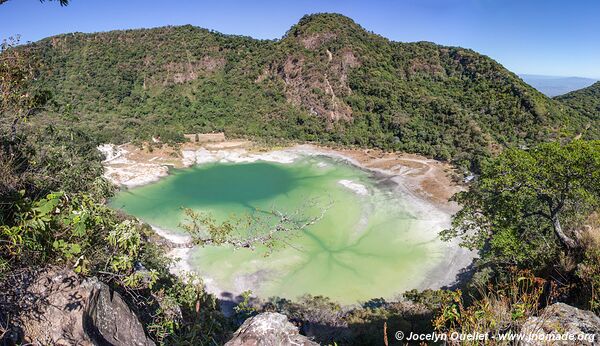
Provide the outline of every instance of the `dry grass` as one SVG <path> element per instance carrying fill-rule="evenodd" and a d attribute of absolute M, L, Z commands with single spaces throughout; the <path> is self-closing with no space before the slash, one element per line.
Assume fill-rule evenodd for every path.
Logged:
<path fill-rule="evenodd" d="M 474 300 L 466 307 L 461 291 L 452 292 L 449 300 L 443 303 L 440 313 L 434 320 L 435 329 L 441 333 L 451 334 L 455 332 L 472 335 L 478 333 L 492 335 L 504 334 L 510 331 L 518 332 L 521 326 L 528 317 L 537 315 L 539 311 L 546 281 L 533 275 L 530 271 L 514 271 L 508 282 L 497 285 L 489 285 L 480 289 L 477 299 Z M 469 344 L 478 345 L 480 341 L 469 342 L 464 340 L 456 343 L 462 345 Z M 489 344 L 503 344 L 492 339 Z"/>
<path fill-rule="evenodd" d="M 600 250 L 600 212 L 597 211 L 591 214 L 587 219 L 580 233 L 580 240 L 582 244 L 586 250 Z"/>

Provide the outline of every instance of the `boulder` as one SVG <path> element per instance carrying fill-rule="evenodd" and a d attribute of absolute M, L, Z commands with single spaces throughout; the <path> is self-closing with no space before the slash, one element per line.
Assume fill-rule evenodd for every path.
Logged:
<path fill-rule="evenodd" d="M 145 346 L 156 345 L 146 335 L 142 325 L 137 316 L 128 306 L 119 293 L 110 290 L 108 286 L 101 282 L 97 282 L 93 288 L 83 317 L 84 327 L 88 335 L 93 339 L 95 343 L 102 345 Z"/>
<path fill-rule="evenodd" d="M 7 324 L 0 326 L 0 345 L 30 344 L 35 345 L 79 345 L 83 346 L 102 345 L 155 345 L 146 337 L 143 327 L 136 315 L 132 312 L 119 294 L 111 291 L 109 287 L 95 278 L 84 279 L 68 268 L 50 266 L 43 268 L 31 269 L 7 275 L 0 283 L 0 322 Z M 6 332 L 2 333 L 4 327 Z"/>
<path fill-rule="evenodd" d="M 86 302 L 89 296 L 90 289 L 84 286 L 80 277 L 70 270 L 56 267 L 48 267 L 34 270 L 28 270 L 15 274 L 9 275 L 2 283 L 0 290 L 0 319 L 11 323 L 9 334 L 0 339 L 0 344 L 72 345 L 90 346 L 94 344 L 83 329 L 82 317 Z"/>
<path fill-rule="evenodd" d="M 283 314 L 271 312 L 265 312 L 247 319 L 234 334 L 233 338 L 224 345 L 229 346 L 281 346 L 294 345 L 299 346 L 303 345 L 308 346 L 317 345 L 319 344 L 300 334 L 297 327 L 288 321 L 287 317 Z"/>
<path fill-rule="evenodd" d="M 530 338 L 519 343 L 522 345 L 595 345 L 600 344 L 600 318 L 590 311 L 582 310 L 563 303 L 556 303 L 547 307 L 537 316 L 528 318 L 521 328 L 521 335 Z M 552 339 L 551 335 L 560 336 L 560 340 Z M 542 340 L 535 335 L 543 335 L 546 339 Z M 569 337 L 573 339 L 563 339 Z"/>

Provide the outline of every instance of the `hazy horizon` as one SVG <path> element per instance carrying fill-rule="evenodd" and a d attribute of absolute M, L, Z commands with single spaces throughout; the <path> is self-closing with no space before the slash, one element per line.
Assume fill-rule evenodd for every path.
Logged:
<path fill-rule="evenodd" d="M 519 77 L 527 83 L 546 95 L 546 96 L 553 97 L 561 95 L 590 86 L 599 80 L 598 79 L 573 76 L 554 76 L 530 74 L 519 74 Z"/>

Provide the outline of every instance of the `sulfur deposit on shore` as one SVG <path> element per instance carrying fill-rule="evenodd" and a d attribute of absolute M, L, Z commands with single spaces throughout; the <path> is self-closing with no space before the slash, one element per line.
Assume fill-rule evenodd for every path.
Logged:
<path fill-rule="evenodd" d="M 376 149 L 336 149 L 312 145 L 299 145 L 277 150 L 268 150 L 258 147 L 249 141 L 239 140 L 224 140 L 217 142 L 187 142 L 178 147 L 163 145 L 159 147 L 153 146 L 151 151 L 147 144 L 139 146 L 128 144 L 121 145 L 105 144 L 97 148 L 107 157 L 103 163 L 105 170 L 105 177 L 117 185 L 129 187 L 142 185 L 155 181 L 168 174 L 169 168 L 183 168 L 198 164 L 214 162 L 244 163 L 260 161 L 283 163 L 291 163 L 300 156 L 316 156 L 321 155 L 343 160 L 362 169 L 387 176 L 394 183 L 404 185 L 410 193 L 426 199 L 449 211 L 456 211 L 458 206 L 448 201 L 453 194 L 461 190 L 461 186 L 452 180 L 453 168 L 448 164 L 413 154 L 384 152 Z M 344 186 L 361 190 L 350 182 L 339 182 Z"/>
<path fill-rule="evenodd" d="M 250 147 L 251 143 L 243 140 L 217 141 L 212 141 L 187 142 L 176 147 L 158 143 L 144 143 L 137 145 L 127 143 L 122 145 L 104 144 L 97 148 L 106 156 L 103 165 L 105 170 L 104 177 L 118 186 L 133 187 L 147 184 L 158 180 L 168 174 L 169 168 L 182 168 L 201 163 L 205 158 L 204 154 L 225 156 L 230 155 L 239 156 L 246 152 L 246 148 Z"/>
<path fill-rule="evenodd" d="M 129 187 L 145 184 L 158 180 L 168 174 L 170 168 L 181 168 L 214 162 L 227 163 L 245 163 L 261 161 L 289 164 L 302 157 L 315 156 L 326 156 L 337 160 L 341 160 L 373 174 L 375 180 L 388 185 L 393 191 L 406 197 L 418 212 L 419 219 L 433 220 L 428 231 L 435 237 L 439 231 L 450 225 L 451 215 L 459 209 L 458 205 L 447 200 L 462 188 L 452 180 L 452 167 L 444 163 L 416 155 L 399 153 L 388 153 L 377 150 L 353 149 L 336 149 L 310 145 L 299 145 L 277 150 L 267 150 L 258 147 L 247 141 L 222 140 L 205 142 L 189 142 L 176 147 L 154 145 L 150 151 L 148 145 L 138 146 L 127 144 L 119 146 L 108 144 L 99 147 L 106 157 L 104 162 L 106 178 L 118 185 Z M 460 271 L 472 262 L 474 254 L 458 246 L 457 241 L 444 243 L 444 253 L 446 260 L 427 275 L 420 288 L 437 288 L 453 283 Z M 166 230 L 156 229 L 157 234 L 170 241 L 175 245 L 169 256 L 180 259 L 172 269 L 173 273 L 180 274 L 193 269 L 189 264 L 190 248 L 179 246 L 187 240 Z M 339 184 L 364 197 L 369 194 L 368 189 L 360 183 L 349 180 L 340 180 Z M 243 289 L 253 289 L 249 286 L 241 285 Z M 218 288 L 213 292 L 219 296 Z"/>

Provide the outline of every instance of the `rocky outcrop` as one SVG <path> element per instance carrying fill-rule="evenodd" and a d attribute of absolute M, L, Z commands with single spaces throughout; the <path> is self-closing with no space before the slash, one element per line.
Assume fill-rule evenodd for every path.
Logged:
<path fill-rule="evenodd" d="M 141 322 L 117 292 L 111 291 L 109 287 L 95 278 L 83 279 L 71 270 L 57 267 L 49 267 L 13 274 L 4 280 L 0 286 L 0 320 L 10 322 L 6 333 L 0 336 L 0 344 L 65 345 L 79 345 L 83 346 L 102 345 L 155 345 L 146 336 Z"/>
<path fill-rule="evenodd" d="M 529 338 L 521 343 L 521 345 L 594 345 L 600 344 L 600 318 L 590 311 L 582 310 L 563 303 L 556 303 L 545 308 L 538 316 L 528 318 L 521 330 L 521 335 Z M 558 338 L 559 337 L 563 340 L 550 340 Z"/>
<path fill-rule="evenodd" d="M 299 334 L 298 328 L 289 322 L 286 316 L 282 314 L 270 312 L 265 312 L 250 318 L 245 321 L 235 333 L 233 338 L 224 345 L 229 346 L 282 346 L 293 345 L 298 346 L 303 345 L 308 346 L 319 345 L 305 336 Z"/>
<path fill-rule="evenodd" d="M 147 338 L 142 325 L 135 313 L 131 310 L 121 296 L 116 292 L 111 292 L 110 288 L 104 283 L 99 282 L 94 285 L 87 304 L 83 319 L 85 331 L 96 343 L 101 345 L 146 346 L 154 345 L 154 342 Z"/>
<path fill-rule="evenodd" d="M 90 287 L 70 270 L 51 267 L 34 271 L 26 271 L 19 273 L 14 273 L 3 281 L 4 287 L 0 287 L 0 311 L 0 315 L 5 313 L 11 323 L 12 335 L 10 340 L 0 339 L 0 344 L 68 345 L 94 345 L 83 329 L 83 311 L 90 292 Z"/>

